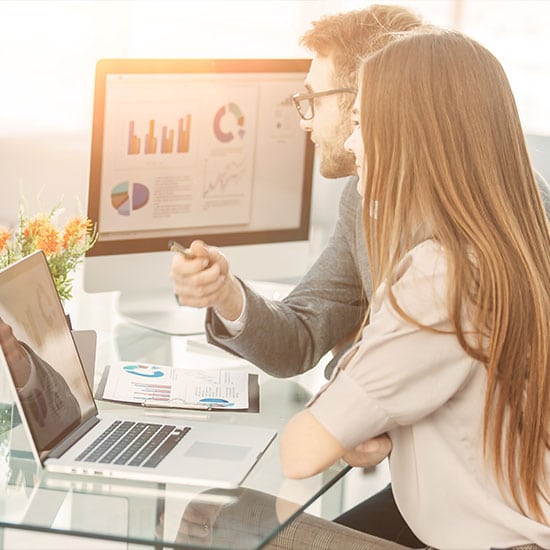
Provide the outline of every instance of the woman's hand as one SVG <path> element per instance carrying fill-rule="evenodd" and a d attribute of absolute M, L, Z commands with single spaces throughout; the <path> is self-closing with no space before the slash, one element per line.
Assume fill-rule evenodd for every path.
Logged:
<path fill-rule="evenodd" d="M 351 466 L 364 468 L 366 469 L 371 468 L 379 463 L 389 455 L 392 449 L 392 443 L 390 438 L 385 434 L 375 438 L 367 440 L 359 445 L 351 451 L 347 451 L 342 458 L 346 462 Z"/>

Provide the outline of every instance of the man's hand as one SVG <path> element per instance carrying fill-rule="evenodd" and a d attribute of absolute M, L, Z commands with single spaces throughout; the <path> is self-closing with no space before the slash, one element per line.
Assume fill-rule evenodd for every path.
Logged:
<path fill-rule="evenodd" d="M 28 356 L 24 349 L 14 335 L 11 327 L 0 318 L 0 344 L 8 365 L 13 376 L 16 387 L 20 388 L 24 387 L 30 376 L 30 361 Z"/>
<path fill-rule="evenodd" d="M 193 241 L 185 254 L 176 252 L 173 257 L 170 274 L 173 284 L 174 291 L 181 305 L 200 308 L 205 307 L 212 307 L 223 317 L 229 320 L 235 320 L 240 316 L 243 306 L 242 295 L 238 280 L 230 273 L 228 261 L 218 248 L 206 245 L 203 241 Z"/>
<path fill-rule="evenodd" d="M 360 444 L 354 449 L 348 452 L 343 456 L 343 460 L 352 466 L 366 468 L 370 468 L 376 465 L 389 455 L 392 449 L 392 443 L 389 437 L 385 434 L 376 438 L 370 439 Z"/>

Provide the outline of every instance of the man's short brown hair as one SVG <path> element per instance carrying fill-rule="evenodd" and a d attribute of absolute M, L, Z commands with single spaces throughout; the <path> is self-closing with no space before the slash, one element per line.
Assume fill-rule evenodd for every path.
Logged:
<path fill-rule="evenodd" d="M 333 78 L 335 87 L 356 87 L 357 72 L 361 59 L 382 47 L 390 41 L 395 33 L 400 33 L 422 26 L 422 21 L 417 15 L 405 8 L 399 6 L 373 5 L 365 9 L 325 16 L 312 23 L 312 28 L 305 32 L 300 43 L 309 50 L 322 57 L 328 57 L 332 60 L 334 68 Z"/>

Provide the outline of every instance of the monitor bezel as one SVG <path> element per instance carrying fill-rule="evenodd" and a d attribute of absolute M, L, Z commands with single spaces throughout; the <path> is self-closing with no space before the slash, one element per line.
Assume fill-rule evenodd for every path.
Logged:
<path fill-rule="evenodd" d="M 162 251 L 167 249 L 167 243 L 172 237 L 164 237 L 125 238 L 109 240 L 101 240 L 101 228 L 99 222 L 99 214 L 102 168 L 106 86 L 108 74 L 165 74 L 190 73 L 194 74 L 223 73 L 303 73 L 305 78 L 311 59 L 284 58 L 242 59 L 169 59 L 119 58 L 99 60 L 96 66 L 94 96 L 93 119 L 87 215 L 98 231 L 99 238 L 93 247 L 86 252 L 86 256 L 100 256 L 141 253 Z M 297 241 L 306 241 L 309 237 L 314 156 L 314 145 L 304 131 L 305 149 L 304 167 L 302 179 L 302 202 L 299 226 L 294 228 L 253 231 L 225 232 L 203 234 L 198 232 L 182 237 L 175 234 L 172 239 L 184 238 L 187 242 L 191 239 L 199 239 L 219 247 L 242 245 Z"/>

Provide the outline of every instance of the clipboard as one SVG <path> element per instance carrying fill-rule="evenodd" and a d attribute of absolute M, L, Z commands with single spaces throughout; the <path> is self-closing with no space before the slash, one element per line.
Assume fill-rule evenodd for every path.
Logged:
<path fill-rule="evenodd" d="M 199 405 L 192 403 L 185 403 L 171 402 L 167 404 L 151 402 L 148 402 L 146 408 L 154 410 L 156 409 L 193 410 L 199 410 L 211 412 L 227 412 L 236 413 L 240 412 L 249 413 L 260 413 L 260 402 L 259 379 L 258 374 L 248 373 L 248 408 L 229 408 L 203 405 Z M 94 397 L 99 400 L 110 402 L 120 403 L 133 406 L 144 407 L 144 403 L 138 403 L 105 397 L 105 388 L 109 375 L 110 365 L 106 365 L 104 369 Z"/>

